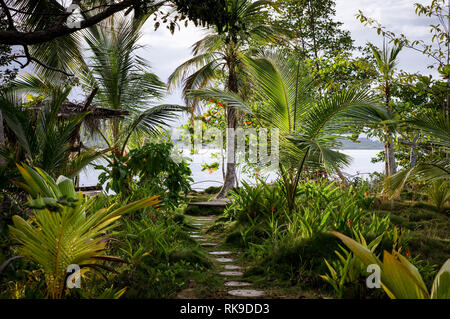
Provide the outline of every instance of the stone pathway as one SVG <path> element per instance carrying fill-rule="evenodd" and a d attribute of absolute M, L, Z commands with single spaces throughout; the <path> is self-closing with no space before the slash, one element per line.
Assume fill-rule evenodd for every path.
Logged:
<path fill-rule="evenodd" d="M 210 223 L 214 220 L 215 216 L 192 216 L 193 223 L 191 224 L 201 229 L 198 231 L 190 231 L 190 237 L 199 242 L 199 245 L 205 249 L 214 259 L 219 267 L 217 268 L 223 268 L 217 273 L 224 278 L 224 285 L 227 289 L 228 295 L 233 296 L 250 298 L 253 297 L 261 297 L 266 295 L 265 291 L 247 288 L 253 285 L 252 283 L 239 280 L 243 275 L 242 267 L 238 265 L 232 264 L 235 260 L 232 256 L 238 256 L 237 252 L 226 250 L 220 250 L 216 249 L 220 244 L 204 237 L 202 234 Z M 242 289 L 239 287 L 244 287 L 247 289 Z"/>

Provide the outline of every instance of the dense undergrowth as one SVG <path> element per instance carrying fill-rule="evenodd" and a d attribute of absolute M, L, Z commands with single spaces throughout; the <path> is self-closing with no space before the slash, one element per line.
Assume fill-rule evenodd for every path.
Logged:
<path fill-rule="evenodd" d="M 108 240 L 108 255 L 114 256 L 117 260 L 105 260 L 99 264 L 100 271 L 88 271 L 82 278 L 82 289 L 65 289 L 65 298 L 113 298 L 121 296 L 125 298 L 174 298 L 179 291 L 186 287 L 189 279 L 211 267 L 211 262 L 205 254 L 189 236 L 187 231 L 193 228 L 179 212 L 161 207 L 143 209 L 122 217 L 120 221 Z M 46 291 L 44 273 L 39 265 L 18 260 L 10 263 L 2 274 L 1 289 L 3 298 L 46 298 Z M 114 196 L 97 195 L 95 199 L 95 206 L 92 210 L 105 208 L 116 201 Z M 10 245 L 12 241 L 6 240 L 3 245 Z M 5 261 L 6 256 L 2 255 L 0 263 Z"/>
<path fill-rule="evenodd" d="M 341 298 L 388 298 L 380 289 L 368 289 L 366 285 L 367 271 L 355 255 L 346 248 L 338 238 L 328 231 L 334 230 L 367 244 L 380 257 L 384 251 L 398 251 L 417 267 L 427 286 L 431 285 L 440 265 L 445 262 L 450 254 L 448 232 L 450 224 L 447 212 L 437 208 L 430 202 L 409 200 L 407 191 L 398 200 L 388 201 L 376 197 L 375 185 L 358 181 L 348 187 L 325 180 L 311 180 L 300 184 L 297 191 L 295 209 L 289 211 L 285 199 L 282 183 L 267 184 L 260 180 L 256 187 L 245 183 L 229 193 L 230 203 L 223 212 L 197 208 L 183 203 L 168 206 L 163 202 L 159 205 L 140 209 L 123 215 L 107 233 L 104 249 L 108 258 L 104 257 L 95 262 L 96 266 L 82 274 L 82 289 L 64 289 L 62 298 L 175 298 L 179 292 L 191 286 L 194 280 L 200 295 L 213 298 L 215 277 L 208 271 L 212 266 L 211 260 L 187 232 L 194 229 L 186 215 L 204 215 L 213 213 L 217 215 L 216 222 L 209 227 L 208 232 L 224 242 L 226 248 L 242 250 L 241 260 L 246 268 L 244 277 L 282 297 L 297 296 L 299 291 L 309 291 L 312 297 L 329 296 Z M 38 263 L 19 258 L 13 260 L 1 271 L 1 298 L 48 298 L 48 280 L 45 269 Z M 119 195 L 98 195 L 93 198 L 83 197 L 81 202 L 90 201 L 88 215 L 106 208 L 113 210 L 143 199 L 151 194 L 151 188 L 141 188 L 126 199 Z M 0 263 L 21 254 L 15 237 L 4 231 Z M 190 201 L 211 199 L 215 190 L 188 195 Z M 202 285 L 210 289 L 201 293 Z"/>
<path fill-rule="evenodd" d="M 277 183 L 269 185 L 261 181 L 256 187 L 244 183 L 242 188 L 232 191 L 229 196 L 234 202 L 227 206 L 224 213 L 210 229 L 210 232 L 225 232 L 225 241 L 231 246 L 238 247 L 245 250 L 243 259 L 248 265 L 245 276 L 254 280 L 274 282 L 282 289 L 291 289 L 295 287 L 306 290 L 312 290 L 344 298 L 387 298 L 381 290 L 367 289 L 365 281 L 368 275 L 366 270 L 353 254 L 344 248 L 342 242 L 327 231 L 334 230 L 351 237 L 374 244 L 374 253 L 380 256 L 385 251 L 398 251 L 417 267 L 429 287 L 438 269 L 450 256 L 448 232 L 449 220 L 448 215 L 429 204 L 420 202 L 392 201 L 385 201 L 376 197 L 375 186 L 359 182 L 347 187 L 325 181 L 311 181 L 301 184 L 298 189 L 296 199 L 296 209 L 288 210 L 283 195 L 283 186 Z M 334 283 L 323 279 L 334 271 L 337 278 Z"/>
<path fill-rule="evenodd" d="M 24 202 L 10 202 L 9 213 L 2 221 L 2 242 L 0 258 L 0 298 L 174 298 L 179 291 L 185 288 L 190 278 L 211 267 L 210 261 L 197 243 L 190 238 L 187 232 L 194 228 L 185 218 L 182 208 L 176 208 L 181 198 L 178 185 L 187 185 L 186 180 L 189 175 L 181 173 L 174 178 L 170 193 L 161 186 L 155 197 L 155 184 L 132 179 L 127 182 L 127 186 L 136 190 L 126 198 L 122 192 L 116 195 L 101 194 L 91 197 L 75 192 L 72 180 L 60 176 L 56 182 L 42 170 L 18 166 L 24 181 L 16 183 L 24 189 Z M 67 289 L 66 267 L 70 264 L 78 264 L 81 269 L 81 288 Z"/>

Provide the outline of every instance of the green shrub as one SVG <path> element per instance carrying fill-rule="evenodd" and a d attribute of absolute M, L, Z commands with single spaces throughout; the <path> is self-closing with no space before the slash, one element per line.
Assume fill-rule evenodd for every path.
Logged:
<path fill-rule="evenodd" d="M 201 250 L 197 247 L 190 247 L 188 248 L 183 248 L 175 251 L 170 255 L 169 260 L 171 263 L 182 262 L 180 261 L 187 262 L 192 265 L 198 265 L 202 266 L 206 268 L 211 268 L 211 263 L 203 250 Z"/>
<path fill-rule="evenodd" d="M 369 293 L 366 283 L 367 273 L 365 265 L 361 262 L 359 258 L 341 246 L 339 250 L 334 251 L 338 259 L 330 262 L 325 259 L 325 263 L 329 270 L 327 274 L 319 276 L 332 285 L 338 298 L 341 299 L 345 298 L 354 299 L 364 299 Z M 363 244 L 366 248 L 372 252 L 375 252 L 382 239 L 382 235 L 367 243 L 363 236 L 355 234 L 358 242 Z"/>
<path fill-rule="evenodd" d="M 222 221 L 236 220 L 236 225 L 225 228 L 229 233 L 226 238 L 226 243 L 241 247 L 246 249 L 244 257 L 254 266 L 265 268 L 267 274 L 309 287 L 327 287 L 318 275 L 324 273 L 329 269 L 323 259 L 336 266 L 339 258 L 334 251 L 339 251 L 339 240 L 327 232 L 331 230 L 337 230 L 350 236 L 361 233 L 371 241 L 379 237 L 378 249 L 391 248 L 395 245 L 402 246 L 407 243 L 396 229 L 394 231 L 389 215 L 378 214 L 368 211 L 373 205 L 375 196 L 369 194 L 369 186 L 362 182 L 357 186 L 342 188 L 326 181 L 300 183 L 296 195 L 295 208 L 288 211 L 284 200 L 275 197 L 284 197 L 283 188 L 277 183 L 271 186 L 260 183 L 253 187 L 243 182 L 243 188 L 231 192 L 233 203 L 227 206 Z M 352 292 L 355 295 L 365 295 L 364 289 Z"/>
<path fill-rule="evenodd" d="M 220 191 L 222 187 L 220 186 L 211 186 L 207 188 L 203 191 L 203 193 L 210 194 L 216 194 L 220 192 L 218 191 Z"/>
<path fill-rule="evenodd" d="M 194 205 L 188 205 L 184 211 L 184 214 L 188 215 L 197 216 L 219 215 L 223 213 L 223 208 L 219 207 L 204 207 L 198 206 Z"/>
<path fill-rule="evenodd" d="M 119 194 L 126 197 L 143 189 L 156 191 L 167 204 L 175 205 L 181 200 L 181 193 L 188 194 L 191 190 L 189 182 L 192 182 L 191 171 L 187 163 L 183 161 L 179 163 L 172 158 L 173 143 L 149 143 L 144 146 L 130 151 L 127 155 L 119 158 L 112 154 L 109 157 L 108 166 L 97 165 L 96 168 L 104 171 L 99 175 L 99 185 L 106 184 L 106 191 L 110 189 Z"/>
<path fill-rule="evenodd" d="M 450 181 L 442 180 L 444 179 L 440 179 L 433 182 L 430 187 L 427 188 L 427 192 L 430 198 L 430 199 L 439 211 L 442 212 L 445 210 L 447 204 L 449 203 L 450 199 Z"/>
<path fill-rule="evenodd" d="M 230 198 L 231 202 L 226 208 L 224 212 L 227 217 L 238 220 L 238 222 L 245 225 L 254 220 L 264 221 L 266 217 L 275 214 L 280 216 L 284 215 L 286 208 L 286 201 L 283 193 L 281 184 L 277 183 L 273 185 L 269 185 L 260 179 L 259 182 L 256 186 L 251 186 L 243 180 L 242 185 L 243 187 L 231 190 L 228 194 Z"/>
<path fill-rule="evenodd" d="M 147 260 L 152 257 L 149 256 L 141 262 L 137 264 L 132 268 L 122 270 L 118 276 L 113 281 L 114 285 L 120 287 L 127 287 L 127 291 L 122 298 L 139 299 L 151 299 L 172 298 L 176 297 L 176 293 L 186 287 L 186 284 L 192 265 L 186 262 L 182 261 L 169 264 L 165 263 L 159 263 L 155 265 L 151 262 L 148 265 Z"/>
<path fill-rule="evenodd" d="M 185 230 L 189 228 L 185 221 L 185 216 L 180 214 L 179 210 L 166 208 L 139 215 L 139 219 L 125 219 L 120 228 L 120 241 L 115 244 L 113 250 L 122 256 L 129 263 L 121 267 L 117 276 L 110 277 L 110 281 L 116 288 L 127 287 L 124 298 L 172 298 L 185 287 L 193 272 L 202 272 L 212 266 L 207 255 L 203 252 Z"/>

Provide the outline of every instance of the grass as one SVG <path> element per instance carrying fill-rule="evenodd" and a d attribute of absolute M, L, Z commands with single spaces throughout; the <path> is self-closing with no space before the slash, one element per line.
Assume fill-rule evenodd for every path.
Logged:
<path fill-rule="evenodd" d="M 448 213 L 438 211 L 432 206 L 425 202 L 395 201 L 391 209 L 389 202 L 379 202 L 375 208 L 376 213 L 382 215 L 390 214 L 391 218 L 391 222 L 395 225 L 405 228 L 409 231 L 408 242 L 406 249 L 410 250 L 412 256 L 419 256 L 430 263 L 441 266 L 450 256 L 450 218 Z"/>

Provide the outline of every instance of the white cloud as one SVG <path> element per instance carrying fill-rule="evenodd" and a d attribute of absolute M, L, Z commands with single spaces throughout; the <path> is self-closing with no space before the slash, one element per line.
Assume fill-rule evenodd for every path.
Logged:
<path fill-rule="evenodd" d="M 383 42 L 383 38 L 377 34 L 377 32 L 359 21 L 356 16 L 359 9 L 363 12 L 365 16 L 375 19 L 389 30 L 397 34 L 404 34 L 409 40 L 422 39 L 430 39 L 429 26 L 433 21 L 426 17 L 422 16 L 420 17 L 415 14 L 415 9 L 414 4 L 417 0 L 336 0 L 336 19 L 344 23 L 344 28 L 350 31 L 354 40 L 357 45 L 363 45 L 368 42 L 371 42 L 378 46 L 382 46 Z M 405 47 L 399 56 L 400 61 L 399 68 L 412 73 L 416 72 L 429 73 L 430 71 L 426 67 L 434 61 L 417 52 Z"/>

